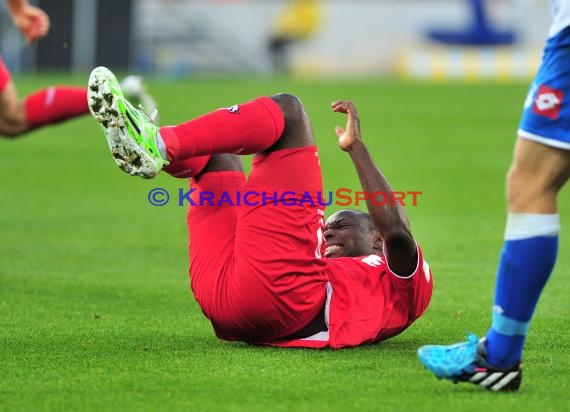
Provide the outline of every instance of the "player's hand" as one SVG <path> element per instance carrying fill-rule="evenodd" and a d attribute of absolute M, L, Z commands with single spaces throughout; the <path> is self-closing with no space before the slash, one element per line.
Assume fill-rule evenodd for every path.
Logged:
<path fill-rule="evenodd" d="M 32 43 L 40 38 L 45 36 L 49 32 L 50 23 L 48 15 L 40 8 L 29 5 L 25 5 L 19 8 L 11 10 L 12 19 L 15 26 L 19 29 L 26 39 L 28 43 Z"/>
<path fill-rule="evenodd" d="M 345 129 L 339 126 L 335 126 L 335 131 L 338 138 L 339 147 L 344 151 L 351 152 L 355 145 L 361 142 L 360 122 L 356 108 L 353 102 L 345 100 L 340 100 L 332 102 L 331 106 L 334 112 L 343 113 L 347 114 L 347 121 Z"/>

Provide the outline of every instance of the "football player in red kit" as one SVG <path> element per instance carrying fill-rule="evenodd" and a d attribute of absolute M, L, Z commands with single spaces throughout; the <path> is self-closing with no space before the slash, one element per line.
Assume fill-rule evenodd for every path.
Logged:
<path fill-rule="evenodd" d="M 309 119 L 301 102 L 292 95 L 280 94 L 221 109 L 177 126 L 159 128 L 124 98 L 112 73 L 103 67 L 92 71 L 89 83 L 89 104 L 93 115 L 103 128 L 116 163 L 129 174 L 152 178 L 162 169 L 178 177 L 191 177 L 191 205 L 188 216 L 191 287 L 199 304 L 219 338 L 279 346 L 322 347 L 338 348 L 376 342 L 394 336 L 407 328 L 424 312 L 430 301 L 433 283 L 431 272 L 412 234 L 404 211 L 399 205 L 377 206 L 370 198 L 367 202 L 369 214 L 348 210 L 337 212 L 324 222 L 325 209 L 318 197 L 323 191 L 319 159 Z M 347 114 L 346 130 L 337 126 L 338 145 L 351 157 L 365 193 L 392 193 L 390 185 L 375 165 L 361 138 L 358 115 L 352 102 L 337 101 L 332 104 L 333 111 Z M 244 154 L 256 153 L 250 175 L 247 180 L 237 153 Z M 266 194 L 254 202 L 238 198 L 245 192 Z M 210 201 L 202 203 L 203 193 L 208 193 Z"/>

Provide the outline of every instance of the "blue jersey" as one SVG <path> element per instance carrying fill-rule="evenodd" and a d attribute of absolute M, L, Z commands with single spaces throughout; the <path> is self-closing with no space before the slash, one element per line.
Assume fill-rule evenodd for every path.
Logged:
<path fill-rule="evenodd" d="M 544 50 L 543 58 L 538 72 L 531 85 L 525 101 L 523 113 L 519 127 L 518 133 L 521 137 L 532 140 L 554 147 L 570 150 L 570 6 L 570 0 L 551 0 L 549 4 L 553 19 L 548 38 Z"/>

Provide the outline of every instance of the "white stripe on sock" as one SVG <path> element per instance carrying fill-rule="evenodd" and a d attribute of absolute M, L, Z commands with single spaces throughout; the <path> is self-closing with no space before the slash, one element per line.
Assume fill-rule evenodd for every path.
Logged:
<path fill-rule="evenodd" d="M 560 232 L 559 214 L 538 214 L 516 213 L 509 213 L 508 215 L 505 233 L 505 240 L 518 240 L 541 236 L 555 236 Z"/>
<path fill-rule="evenodd" d="M 45 106 L 51 106 L 53 102 L 55 99 L 56 91 L 55 87 L 51 86 L 52 87 L 48 87 L 47 90 L 45 98 Z"/>

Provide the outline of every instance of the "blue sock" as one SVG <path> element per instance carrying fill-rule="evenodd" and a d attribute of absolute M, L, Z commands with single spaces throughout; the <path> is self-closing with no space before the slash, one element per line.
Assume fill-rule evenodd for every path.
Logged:
<path fill-rule="evenodd" d="M 510 213 L 508 218 L 504 245 L 498 269 L 496 285 L 492 325 L 486 336 L 487 359 L 490 364 L 499 368 L 509 368 L 521 360 L 523 347 L 533 313 L 543 288 L 552 272 L 556 258 L 558 246 L 559 218 L 557 214 L 518 214 Z"/>

